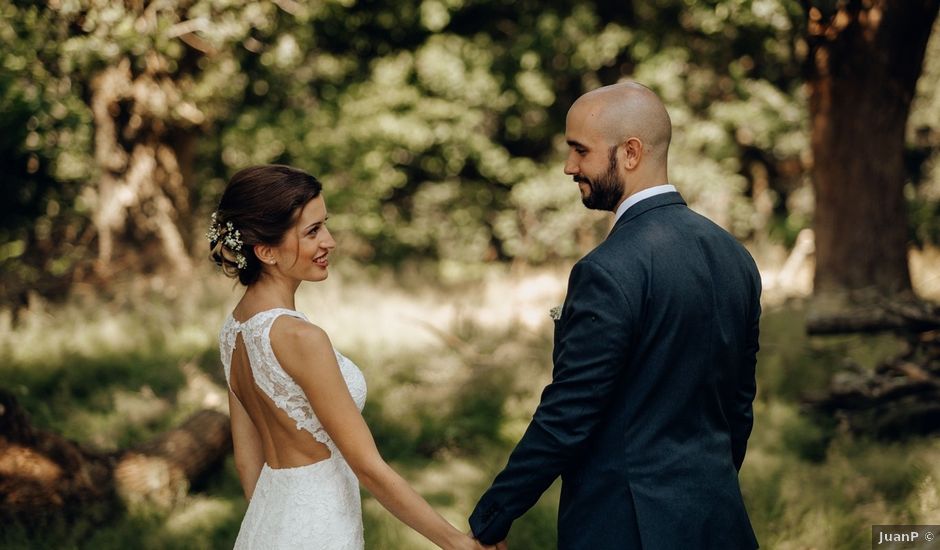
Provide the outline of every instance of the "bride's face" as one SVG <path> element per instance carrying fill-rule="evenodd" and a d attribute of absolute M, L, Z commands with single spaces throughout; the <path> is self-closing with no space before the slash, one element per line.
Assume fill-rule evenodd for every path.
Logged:
<path fill-rule="evenodd" d="M 301 209 L 296 223 L 289 229 L 282 242 L 273 249 L 275 264 L 271 266 L 292 278 L 309 281 L 321 281 L 328 277 L 329 255 L 336 245 L 335 241 L 326 226 L 328 215 L 324 199 L 321 195 L 311 200 Z"/>

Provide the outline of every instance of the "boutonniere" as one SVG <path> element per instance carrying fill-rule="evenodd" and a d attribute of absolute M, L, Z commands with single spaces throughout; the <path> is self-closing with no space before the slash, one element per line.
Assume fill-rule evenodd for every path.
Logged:
<path fill-rule="evenodd" d="M 561 319 L 562 306 L 555 306 L 550 309 L 549 312 L 550 317 L 555 321 L 557 321 Z"/>

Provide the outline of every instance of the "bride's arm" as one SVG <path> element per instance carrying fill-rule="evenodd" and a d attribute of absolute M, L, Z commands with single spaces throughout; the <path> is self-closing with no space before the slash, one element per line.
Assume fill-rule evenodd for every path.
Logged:
<path fill-rule="evenodd" d="M 235 464 L 246 499 L 250 501 L 262 468 L 264 461 L 262 442 L 256 428 L 245 410 L 235 395 L 229 389 L 229 404 L 234 452 Z"/>
<path fill-rule="evenodd" d="M 272 346 L 282 367 L 303 389 L 318 418 L 360 481 L 386 509 L 402 521 L 442 548 L 482 548 L 465 534 L 458 530 L 440 515 L 399 475 L 380 456 L 371 433 L 350 394 L 341 373 L 331 344 L 325 332 L 313 325 L 290 319 L 291 323 L 284 323 L 271 333 Z"/>

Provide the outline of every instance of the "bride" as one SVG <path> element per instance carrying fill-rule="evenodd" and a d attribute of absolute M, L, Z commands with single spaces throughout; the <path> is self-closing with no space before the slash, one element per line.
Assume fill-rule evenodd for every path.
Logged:
<path fill-rule="evenodd" d="M 229 388 L 229 402 L 236 468 L 249 505 L 234 546 L 238 549 L 288 549 L 360 550 L 364 547 L 359 482 L 393 515 L 445 550 L 484 548 L 445 520 L 383 460 L 361 415 L 366 396 L 366 382 L 359 368 L 333 348 L 327 334 L 295 309 L 294 295 L 301 281 L 322 281 L 328 276 L 329 255 L 336 245 L 326 225 L 327 211 L 319 182 L 309 174 L 288 166 L 270 165 L 247 168 L 234 175 L 225 190 L 206 237 L 210 240 L 213 260 L 247 289 L 220 331 L 220 343 L 223 367 Z"/>

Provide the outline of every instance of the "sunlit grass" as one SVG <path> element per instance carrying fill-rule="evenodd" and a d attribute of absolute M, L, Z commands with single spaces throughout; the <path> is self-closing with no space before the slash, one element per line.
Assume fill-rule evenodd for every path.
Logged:
<path fill-rule="evenodd" d="M 335 345 L 363 368 L 369 383 L 369 399 L 364 413 L 382 453 L 443 515 L 462 528 L 478 497 L 502 466 L 526 426 L 551 371 L 551 326 L 547 310 L 563 301 L 564 272 L 544 272 L 514 277 L 498 269 L 458 283 L 422 283 L 413 277 L 405 281 L 386 275 L 369 278 L 339 271 L 325 283 L 302 287 L 296 306 L 328 331 Z M 149 438 L 203 407 L 225 409 L 225 390 L 216 345 L 218 326 L 239 296 L 227 280 L 208 272 L 183 285 L 141 286 L 106 301 L 80 296 L 63 305 L 36 303 L 14 324 L 9 313 L 0 315 L 0 381 L 17 394 L 36 424 L 103 450 L 124 448 Z M 741 475 L 742 490 L 759 539 L 766 548 L 854 548 L 867 546 L 872 523 L 940 523 L 940 442 L 932 437 L 891 444 L 852 437 L 833 420 L 808 414 L 803 400 L 824 388 L 834 373 L 850 362 L 865 370 L 898 352 L 903 344 L 895 336 L 810 338 L 803 333 L 803 309 L 798 302 L 766 309 L 763 322 L 754 431 Z M 246 506 L 230 458 L 223 469 L 213 474 L 172 510 L 139 507 L 94 527 L 78 517 L 39 531 L 27 532 L 20 526 L 3 527 L 1 547 L 110 548 L 230 548 Z M 433 548 L 364 493 L 364 518 L 368 549 Z M 510 540 L 514 549 L 554 548 L 558 483 L 513 527 Z"/>

